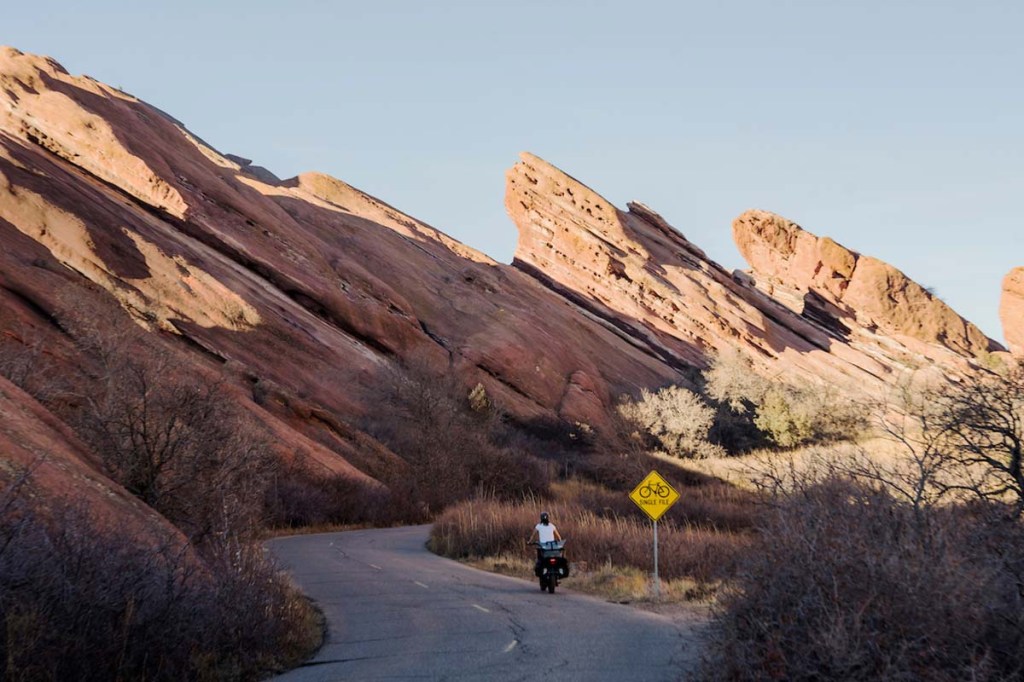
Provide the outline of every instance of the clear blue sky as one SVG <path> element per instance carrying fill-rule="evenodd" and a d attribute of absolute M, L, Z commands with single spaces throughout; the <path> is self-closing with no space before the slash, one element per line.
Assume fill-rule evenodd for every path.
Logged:
<path fill-rule="evenodd" d="M 749 207 L 774 211 L 856 250 L 892 262 L 996 338 L 1003 338 L 997 312 L 1002 276 L 1024 262 L 1020 201 L 1024 194 L 1024 1 L 862 0 L 680 2 L 576 0 L 243 1 L 242 0 L 7 2 L 0 21 L 0 43 L 55 57 L 73 73 L 87 73 L 164 109 L 220 150 L 251 158 L 283 177 L 314 169 L 340 177 L 502 261 L 510 261 L 517 235 L 503 208 L 504 173 L 522 149 L 532 151 L 580 179 L 621 207 L 632 198 L 648 203 L 726 268 L 745 266 L 731 241 L 730 220 Z"/>

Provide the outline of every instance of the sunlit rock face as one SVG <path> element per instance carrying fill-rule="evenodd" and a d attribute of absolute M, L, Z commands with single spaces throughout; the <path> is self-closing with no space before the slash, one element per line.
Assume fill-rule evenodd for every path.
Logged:
<path fill-rule="evenodd" d="M 727 273 L 649 207 L 633 201 L 626 212 L 618 209 L 582 183 L 533 155 L 527 154 L 507 174 L 506 207 L 521 232 L 514 262 L 521 269 L 600 316 L 614 322 L 655 353 L 701 367 L 712 353 L 738 348 L 766 372 L 857 387 L 881 388 L 903 372 L 936 363 L 961 370 L 972 359 L 1001 347 L 900 271 L 878 260 L 852 252 L 828 238 L 820 238 L 781 217 L 764 211 L 748 211 L 734 220 L 733 233 L 738 247 L 751 266 L 751 272 Z"/>
<path fill-rule="evenodd" d="M 741 253 L 751 266 L 754 277 L 771 291 L 780 290 L 780 300 L 786 300 L 798 313 L 812 308 L 821 314 L 835 317 L 845 324 L 877 329 L 886 334 L 922 344 L 938 346 L 968 357 L 999 350 L 999 346 L 930 292 L 887 263 L 849 250 L 830 239 L 818 237 L 782 217 L 763 211 L 748 211 L 733 222 L 734 239 Z"/>
<path fill-rule="evenodd" d="M 1004 331 L 1004 335 L 1011 352 L 1019 356 L 1024 356 L 1024 267 L 1017 267 L 1010 271 L 1003 280 L 1000 310 L 1000 316 Z"/>

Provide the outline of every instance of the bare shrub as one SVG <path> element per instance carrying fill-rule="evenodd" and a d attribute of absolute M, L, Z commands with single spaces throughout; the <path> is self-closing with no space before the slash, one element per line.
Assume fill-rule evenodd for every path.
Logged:
<path fill-rule="evenodd" d="M 46 356 L 55 350 L 47 345 L 46 338 L 41 332 L 16 319 L 7 310 L 0 309 L 0 374 L 27 393 L 45 402 L 61 391 L 65 380 Z"/>
<path fill-rule="evenodd" d="M 773 442 L 783 447 L 793 447 L 810 443 L 828 443 L 855 439 L 863 433 L 868 424 L 869 410 L 865 405 L 827 386 L 805 386 L 775 386 L 767 393 L 755 416 L 754 422 Z"/>
<path fill-rule="evenodd" d="M 1009 504 L 1004 509 L 1017 519 L 1024 515 L 1024 366 L 1013 364 L 1002 368 L 1001 373 L 979 372 L 962 378 L 957 382 L 908 382 L 898 387 L 878 409 L 877 425 L 884 438 L 896 445 L 903 457 L 895 464 L 867 463 L 854 473 L 884 486 L 916 506 L 929 505 L 948 500 Z"/>
<path fill-rule="evenodd" d="M 5 679 L 253 679 L 297 664 L 319 644 L 320 622 L 310 604 L 284 580 L 256 542 L 273 464 L 260 426 L 236 404 L 228 386 L 215 377 L 193 373 L 193 363 L 154 335 L 145 334 L 116 311 L 89 315 L 73 304 L 59 317 L 75 362 L 63 365 L 49 347 L 42 354 L 15 347 L 17 362 L 0 362 L 21 372 L 33 394 L 70 425 L 96 453 L 108 474 L 183 530 L 194 545 L 182 549 L 180 540 L 142 539 L 100 526 L 84 508 L 60 508 L 44 513 L 20 496 L 14 505 L 0 504 L 3 544 L 0 553 L 0 617 L 6 633 L 0 654 Z M 36 384 L 49 376 L 59 376 L 59 392 Z"/>
<path fill-rule="evenodd" d="M 678 386 L 670 386 L 653 393 L 644 388 L 639 399 L 635 401 L 627 399 L 618 406 L 620 413 L 637 424 L 656 439 L 669 455 L 682 458 L 700 458 L 725 454 L 721 448 L 708 442 L 708 433 L 713 423 L 715 411 L 693 392 Z"/>
<path fill-rule="evenodd" d="M 0 335 L 0 374 L 27 392 L 33 393 L 32 379 L 38 376 L 40 363 L 39 358 L 42 351 L 42 345 L 38 340 L 29 339 L 24 331 L 17 333 L 14 329 L 9 329 L 7 321 L 0 317 L 0 322 L 4 327 L 4 333 Z"/>
<path fill-rule="evenodd" d="M 413 360 L 407 366 L 394 368 L 381 378 L 379 404 L 383 408 L 368 421 L 366 429 L 396 452 L 409 465 L 388 476 L 386 471 L 381 478 L 397 496 L 416 501 L 423 508 L 423 517 L 428 518 L 450 504 L 482 492 L 505 498 L 513 498 L 544 491 L 548 484 L 545 468 L 529 453 L 514 446 L 502 446 L 495 443 L 493 436 L 501 428 L 493 411 L 489 409 L 474 409 L 470 403 L 470 394 L 452 373 L 437 375 L 426 366 Z"/>
<path fill-rule="evenodd" d="M 998 680 L 1019 676 L 1024 660 L 1024 610 L 1021 603 L 1019 575 L 1007 567 L 1019 565 L 1024 552 L 1024 533 L 1019 526 L 1002 526 L 1000 534 L 965 508 L 914 508 L 880 487 L 867 487 L 847 478 L 830 477 L 814 482 L 805 479 L 772 498 L 759 539 L 744 556 L 734 579 L 723 593 L 706 671 L 708 680 L 786 680 Z"/>
<path fill-rule="evenodd" d="M 867 428 L 870 412 L 868 406 L 853 400 L 830 387 L 772 381 L 755 373 L 750 360 L 735 351 L 719 354 L 704 375 L 708 394 L 730 409 L 736 415 L 752 415 L 753 424 L 775 444 L 787 448 L 813 443 L 826 443 L 857 438 Z M 750 439 L 741 433 L 734 436 L 727 432 L 723 423 L 716 432 L 716 437 L 723 441 Z"/>
<path fill-rule="evenodd" d="M 770 385 L 767 379 L 756 372 L 751 361 L 737 349 L 723 349 L 713 359 L 708 369 L 703 372 L 708 395 L 719 402 L 728 405 L 733 412 L 741 414 L 752 411 L 760 402 Z"/>
<path fill-rule="evenodd" d="M 315 612 L 258 550 L 236 545 L 205 553 L 205 559 L 183 549 L 177 541 L 148 538 L 143 543 L 120 530 L 105 529 L 82 507 L 62 507 L 45 515 L 31 503 L 35 495 L 21 495 L 0 515 L 0 532 L 7 540 L 0 552 L 0 624 L 5 629 L 0 641 L 0 677 L 9 680 L 71 679 L 80 680 L 250 680 L 296 665 L 318 645 L 321 633 Z"/>
<path fill-rule="evenodd" d="M 985 501 L 1010 501 L 1016 518 L 1024 516 L 1024 365 L 1016 363 L 1001 373 L 978 373 L 957 384 L 942 389 L 933 398 L 937 404 L 939 425 L 947 446 L 946 465 L 954 467 L 961 481 L 947 486 L 951 490 L 966 492 Z"/>
<path fill-rule="evenodd" d="M 293 528 L 329 525 L 387 525 L 403 521 L 418 520 L 400 500 L 396 500 L 392 492 L 380 486 L 345 476 L 318 472 L 299 454 L 294 461 L 278 468 L 266 490 L 264 522 L 271 528 Z"/>
<path fill-rule="evenodd" d="M 251 535 L 258 527 L 272 456 L 253 418 L 235 408 L 225 386 L 214 380 L 176 374 L 171 356 L 166 354 L 156 359 L 141 359 L 119 354 L 108 363 L 106 380 L 99 390 L 86 397 L 75 417 L 79 431 L 101 457 L 109 476 L 182 529 L 194 542 L 202 543 L 214 536 L 229 533 Z"/>
<path fill-rule="evenodd" d="M 949 494 L 949 488 L 956 480 L 956 473 L 950 465 L 948 456 L 949 444 L 940 402 L 935 399 L 936 390 L 933 386 L 920 384 L 912 377 L 892 387 L 887 395 L 877 404 L 874 423 L 876 434 L 895 452 L 893 457 L 885 453 L 862 451 L 842 465 L 845 472 L 868 485 L 881 486 L 897 499 L 909 505 L 915 510 L 933 506 L 957 496 Z"/>

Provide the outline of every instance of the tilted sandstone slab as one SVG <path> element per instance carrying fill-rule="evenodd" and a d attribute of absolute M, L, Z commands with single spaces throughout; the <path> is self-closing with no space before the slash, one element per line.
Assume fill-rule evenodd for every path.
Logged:
<path fill-rule="evenodd" d="M 886 264 L 854 254 L 830 240 L 821 240 L 767 213 L 746 214 L 738 222 L 742 227 L 754 222 L 783 228 L 753 231 L 762 238 L 747 237 L 744 230 L 737 231 L 742 253 L 760 268 L 752 275 L 726 272 L 646 206 L 631 202 L 623 213 L 585 185 L 533 155 L 527 154 L 507 173 L 506 208 L 521 231 L 514 264 L 594 314 L 614 323 L 623 333 L 668 362 L 674 357 L 696 366 L 705 366 L 711 353 L 737 347 L 765 372 L 790 372 L 805 379 L 876 388 L 894 380 L 895 374 L 936 361 L 960 368 L 979 352 L 998 349 L 997 345 L 929 295 Z M 761 270 L 806 272 L 812 285 L 801 289 L 792 278 L 780 280 L 776 286 L 763 286 Z M 859 263 L 862 275 L 850 278 Z"/>
<path fill-rule="evenodd" d="M 135 98 L 89 78 L 72 76 L 54 60 L 26 54 L 9 47 L 0 47 L 0 126 L 10 134 L 37 145 L 53 154 L 71 162 L 99 178 L 120 187 L 133 196 L 181 217 L 185 208 L 184 200 L 174 184 L 161 175 L 159 165 L 151 166 L 139 153 L 139 147 L 153 143 L 159 148 L 159 141 L 148 135 L 135 135 L 148 127 L 147 114 L 138 108 Z M 90 102 L 100 102 L 104 105 L 102 113 L 90 106 Z"/>
<path fill-rule="evenodd" d="M 795 311 L 841 327 L 877 330 L 900 341 L 921 354 L 938 359 L 946 349 L 966 357 L 978 357 L 1003 348 L 926 289 L 889 264 L 847 249 L 827 237 L 820 238 L 782 217 L 763 211 L 747 211 L 733 222 L 734 239 L 741 253 L 750 265 L 758 285 L 788 302 Z"/>
<path fill-rule="evenodd" d="M 1011 352 L 1017 355 L 1024 355 L 1024 267 L 1017 267 L 1010 271 L 1005 277 L 1002 284 L 1002 294 L 1000 308 L 1000 316 L 1006 340 Z"/>

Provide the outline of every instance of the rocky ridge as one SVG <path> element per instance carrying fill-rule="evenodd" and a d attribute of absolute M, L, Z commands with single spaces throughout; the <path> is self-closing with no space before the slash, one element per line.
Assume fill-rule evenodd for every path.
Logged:
<path fill-rule="evenodd" d="M 659 356 L 703 367 L 711 354 L 738 348 L 765 371 L 816 381 L 840 382 L 852 390 L 884 386 L 906 371 L 935 363 L 952 369 L 965 367 L 971 359 L 1002 348 L 894 267 L 848 250 L 826 238 L 819 238 L 781 217 L 762 211 L 748 211 L 733 223 L 736 244 L 752 266 L 752 272 L 727 273 L 649 207 L 633 202 L 624 213 L 592 190 L 536 156 L 525 154 L 507 174 L 506 208 L 521 231 L 514 264 L 586 308 L 628 330 L 629 336 Z"/>
<path fill-rule="evenodd" d="M 396 455 L 359 428 L 360 418 L 376 409 L 376 385 L 386 372 L 416 364 L 458 376 L 465 386 L 484 385 L 490 399 L 514 420 L 580 422 L 602 428 L 620 395 L 674 383 L 688 384 L 714 353 L 731 348 L 747 354 L 762 372 L 860 389 L 885 386 L 907 370 L 932 364 L 954 370 L 999 347 L 895 270 L 812 235 L 773 215 L 754 211 L 736 220 L 737 240 L 755 270 L 729 274 L 648 207 L 632 202 L 624 212 L 539 157 L 526 154 L 508 173 L 506 205 L 521 234 L 513 265 L 502 264 L 338 179 L 312 172 L 283 181 L 242 157 L 220 154 L 161 111 L 118 90 L 66 71 L 52 60 L 4 48 L 0 51 L 0 317 L 5 345 L 20 352 L 36 342 L 68 371 L 81 366 L 64 321 L 70 310 L 116 311 L 161 340 L 189 352 L 197 367 L 219 367 L 234 379 L 236 400 L 269 427 L 282 453 L 303 451 L 328 471 L 370 481 L 376 468 Z"/>
<path fill-rule="evenodd" d="M 814 318 L 835 329 L 852 331 L 858 329 L 878 330 L 914 350 L 938 361 L 943 358 L 931 351 L 940 348 L 968 357 L 1001 350 L 1000 346 L 929 291 L 892 266 L 877 259 L 854 252 L 828 238 L 817 237 L 788 220 L 764 211 L 748 211 L 733 222 L 734 239 L 741 253 L 751 266 L 757 286 L 801 314 Z"/>

